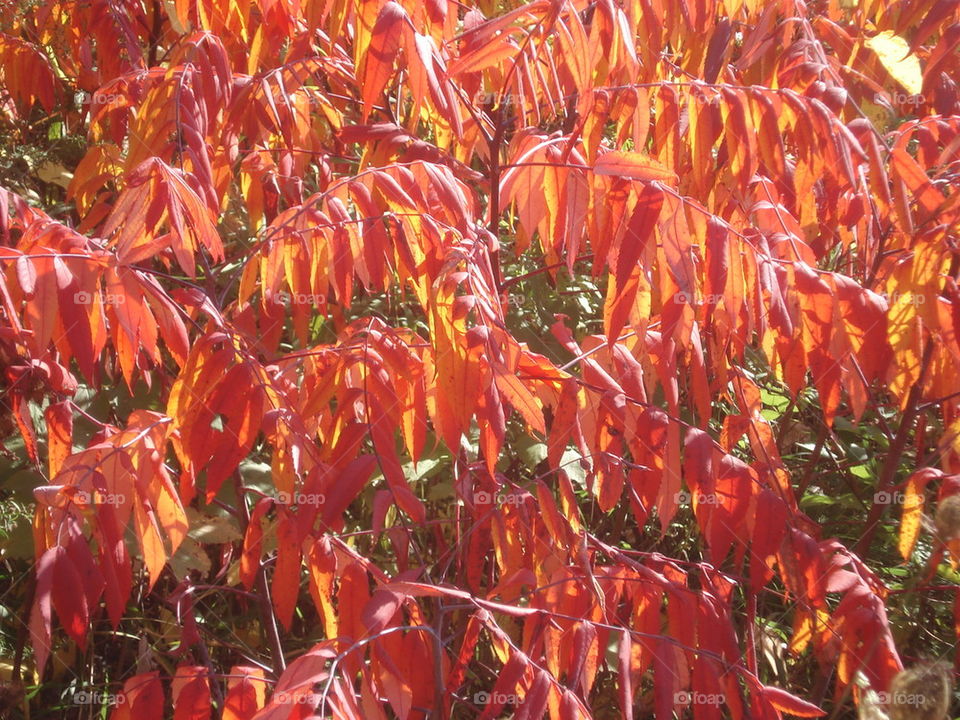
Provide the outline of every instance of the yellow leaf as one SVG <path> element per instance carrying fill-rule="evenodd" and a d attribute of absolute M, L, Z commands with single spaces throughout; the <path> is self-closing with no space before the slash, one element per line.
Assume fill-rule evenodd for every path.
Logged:
<path fill-rule="evenodd" d="M 926 483 L 926 478 L 922 477 L 920 473 L 914 473 L 908 481 L 904 494 L 898 546 L 899 551 L 905 560 L 909 560 L 920 532 L 924 502 L 923 487 Z"/>
<path fill-rule="evenodd" d="M 829 624 L 829 614 L 823 610 L 816 610 L 817 620 L 815 624 L 813 615 L 806 611 L 797 611 L 794 622 L 794 631 L 789 644 L 789 652 L 800 655 L 814 637 L 815 633 L 824 629 Z"/>
<path fill-rule="evenodd" d="M 909 94 L 920 94 L 922 87 L 922 74 L 919 60 L 917 56 L 911 54 L 908 42 L 888 29 L 865 41 L 866 46 L 875 52 L 881 63 L 893 79 L 897 81 Z"/>
<path fill-rule="evenodd" d="M 795 616 L 793 634 L 789 646 L 790 652 L 794 654 L 800 654 L 807 646 L 812 638 L 812 628 L 813 624 L 811 615 L 804 611 L 798 609 Z"/>

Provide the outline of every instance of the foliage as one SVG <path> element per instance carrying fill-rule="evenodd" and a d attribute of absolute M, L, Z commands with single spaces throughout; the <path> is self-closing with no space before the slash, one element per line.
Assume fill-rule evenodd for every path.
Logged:
<path fill-rule="evenodd" d="M 767 2 L 752 0 L 537 0 L 527 3 L 378 0 L 293 1 L 6 2 L 0 20 L 0 357 L 5 480 L 0 490 L 4 590 L 0 600 L 0 708 L 23 716 L 204 719 L 541 717 L 772 718 L 883 711 L 905 662 L 939 658 L 953 648 L 960 524 L 958 217 L 960 7 L 950 0 Z"/>

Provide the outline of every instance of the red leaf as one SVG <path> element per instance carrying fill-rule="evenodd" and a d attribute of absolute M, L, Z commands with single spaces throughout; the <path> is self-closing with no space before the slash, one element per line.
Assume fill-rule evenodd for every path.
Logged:
<path fill-rule="evenodd" d="M 325 525 L 332 527 L 338 523 L 347 507 L 355 500 L 377 466 L 377 458 L 372 455 L 362 455 L 351 462 L 337 474 L 336 482 L 331 484 L 325 494 L 325 500 L 322 506 L 322 520 Z"/>
<path fill-rule="evenodd" d="M 81 370 L 87 378 L 93 378 L 95 371 L 95 357 L 89 312 L 92 295 L 87 287 L 82 287 L 77 277 L 65 261 L 56 256 L 53 260 L 57 284 L 60 316 L 65 336 Z"/>
<path fill-rule="evenodd" d="M 253 588 L 259 568 L 263 550 L 262 545 L 262 520 L 266 513 L 273 505 L 273 500 L 269 498 L 263 498 L 257 503 L 247 525 L 240 562 L 240 580 L 248 590 Z"/>
<path fill-rule="evenodd" d="M 117 704 L 110 720 L 158 720 L 164 717 L 164 695 L 163 686 L 160 680 L 158 670 L 133 676 L 125 682 L 122 695 L 123 701 Z"/>
<path fill-rule="evenodd" d="M 337 654 L 328 641 L 315 646 L 292 662 L 277 682 L 269 704 L 262 715 L 258 715 L 258 719 L 296 717 L 300 718 L 313 717 L 309 700 L 311 696 L 315 697 L 314 687 L 325 680 L 328 675 L 327 669 L 330 662 Z M 274 706 L 284 712 L 272 713 L 268 710 Z M 300 712 L 291 716 L 291 708 L 299 708 Z"/>
<path fill-rule="evenodd" d="M 55 552 L 54 571 L 58 581 L 52 587 L 53 605 L 59 619 L 65 630 L 77 643 L 81 650 L 85 649 L 87 628 L 89 623 L 89 610 L 87 606 L 86 595 L 83 591 L 84 586 L 80 576 L 64 548 L 57 546 L 47 552 Z"/>
<path fill-rule="evenodd" d="M 614 269 L 618 291 L 622 289 L 641 256 L 654 231 L 663 203 L 663 192 L 654 186 L 642 186 L 627 227 L 627 231 L 619 243 L 611 247 L 610 256 L 610 264 Z"/>
<path fill-rule="evenodd" d="M 52 600 L 52 592 L 55 569 L 58 553 L 63 549 L 56 547 L 49 549 L 40 556 L 36 568 L 36 582 L 33 605 L 29 625 L 38 674 L 43 677 L 44 669 L 51 650 Z"/>
<path fill-rule="evenodd" d="M 763 488 L 757 497 L 756 523 L 752 539 L 750 559 L 750 581 L 752 590 L 756 593 L 772 578 L 774 561 L 786 531 L 788 520 L 788 509 L 785 503 L 768 488 Z"/>
<path fill-rule="evenodd" d="M 680 689 L 679 670 L 676 665 L 677 655 L 674 651 L 674 646 L 666 638 L 659 638 L 656 642 L 653 662 L 654 672 L 654 703 L 656 720 L 671 720 L 680 695 Z"/>
<path fill-rule="evenodd" d="M 20 392 L 10 392 L 8 396 L 13 407 L 13 418 L 24 441 L 25 449 L 29 458 L 33 464 L 39 467 L 39 457 L 37 441 L 28 402 Z"/>
<path fill-rule="evenodd" d="M 375 635 L 386 627 L 398 610 L 403 600 L 403 596 L 384 586 L 376 590 L 363 610 L 362 619 L 370 635 Z"/>
<path fill-rule="evenodd" d="M 372 30 L 372 34 L 366 53 L 360 86 L 362 94 L 362 121 L 366 122 L 373 104 L 385 88 L 393 71 L 393 66 L 399 52 L 404 23 L 409 21 L 405 9 L 391 0 L 382 7 Z"/>
<path fill-rule="evenodd" d="M 200 666 L 189 666 L 181 665 L 176 669 L 172 684 L 172 691 L 174 710 L 174 720 L 209 720 L 212 708 L 207 668 Z"/>
<path fill-rule="evenodd" d="M 551 682 L 550 677 L 546 671 L 541 669 L 536 671 L 535 677 L 532 685 L 526 693 L 522 702 L 513 716 L 513 720 L 538 720 L 543 717 L 547 707 Z"/>
<path fill-rule="evenodd" d="M 492 693 L 482 693 L 489 698 L 480 717 L 486 719 L 498 717 L 503 706 L 508 697 L 517 695 L 517 687 L 527 671 L 531 666 L 530 659 L 521 652 L 513 652 L 499 674 Z"/>
<path fill-rule="evenodd" d="M 449 693 L 455 693 L 460 687 L 465 677 L 467 668 L 472 658 L 478 642 L 483 623 L 476 612 L 469 617 L 458 655 L 454 666 L 448 675 L 446 688 Z M 960 593 L 958 593 L 958 603 L 960 603 Z"/>

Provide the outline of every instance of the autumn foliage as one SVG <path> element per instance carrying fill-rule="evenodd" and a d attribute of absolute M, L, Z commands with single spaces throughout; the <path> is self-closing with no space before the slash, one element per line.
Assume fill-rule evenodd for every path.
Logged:
<path fill-rule="evenodd" d="M 0 18 L 0 430 L 6 446 L 1 497 L 24 500 L 24 554 L 6 543 L 0 713 L 141 720 L 482 717 L 767 719 L 849 713 L 882 699 L 903 666 L 953 645 L 960 486 L 960 186 L 960 5 L 950 0 L 537 0 L 533 3 L 430 0 L 52 0 L 2 3 Z"/>

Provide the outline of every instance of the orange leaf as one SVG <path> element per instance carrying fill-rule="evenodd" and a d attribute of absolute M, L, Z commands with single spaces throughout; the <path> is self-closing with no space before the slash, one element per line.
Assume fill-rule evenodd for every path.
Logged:
<path fill-rule="evenodd" d="M 277 530 L 277 555 L 272 586 L 272 602 L 278 618 L 284 627 L 289 630 L 291 626 L 299 592 L 299 587 L 301 564 L 301 550 L 295 521 L 289 517 L 287 511 L 283 510 L 280 514 Z"/>
<path fill-rule="evenodd" d="M 599 175 L 618 176 L 644 181 L 656 181 L 676 185 L 678 181 L 677 175 L 658 161 L 643 153 L 631 152 L 611 151 L 597 158 L 593 168 L 595 173 Z"/>
<path fill-rule="evenodd" d="M 227 692 L 224 702 L 222 720 L 250 720 L 265 705 L 266 683 L 263 670 L 257 667 L 235 666 L 230 669 L 227 685 Z"/>
<path fill-rule="evenodd" d="M 530 427 L 542 434 L 546 433 L 545 423 L 542 410 L 534 395 L 517 376 L 509 372 L 502 365 L 494 368 L 494 376 L 497 387 L 507 400 L 523 417 Z"/>
<path fill-rule="evenodd" d="M 799 698 L 779 688 L 770 686 L 765 686 L 760 689 L 763 698 L 776 708 L 788 714 L 800 717 L 817 717 L 827 714 L 818 707 Z"/>
<path fill-rule="evenodd" d="M 336 567 L 336 557 L 332 549 L 329 538 L 325 536 L 316 540 L 310 549 L 307 560 L 309 569 L 309 588 L 318 613 L 321 617 L 324 625 L 324 630 L 327 637 L 338 637 L 337 618 L 333 602 L 334 582 Z"/>
<path fill-rule="evenodd" d="M 142 501 L 134 501 L 133 505 L 136 535 L 142 551 L 143 561 L 149 575 L 148 588 L 152 588 L 159 578 L 167 559 L 166 551 L 156 523 L 155 513 Z"/>
<path fill-rule="evenodd" d="M 459 74 L 473 72 L 479 72 L 491 67 L 502 67 L 507 59 L 517 55 L 519 51 L 517 47 L 512 41 L 499 37 L 473 48 L 452 62 L 448 68 L 448 76 L 453 77 Z"/>
<path fill-rule="evenodd" d="M 920 222 L 922 223 L 935 216 L 936 211 L 944 201 L 944 196 L 930 181 L 926 173 L 919 163 L 908 154 L 903 144 L 899 143 L 892 151 L 891 156 L 892 165 L 896 172 L 913 194 L 917 202 L 920 213 Z"/>
<path fill-rule="evenodd" d="M 111 720 L 153 720 L 164 716 L 164 693 L 158 670 L 136 675 L 127 680 L 124 684 L 122 696 L 124 701 L 118 701 L 114 711 L 111 715 Z"/>

